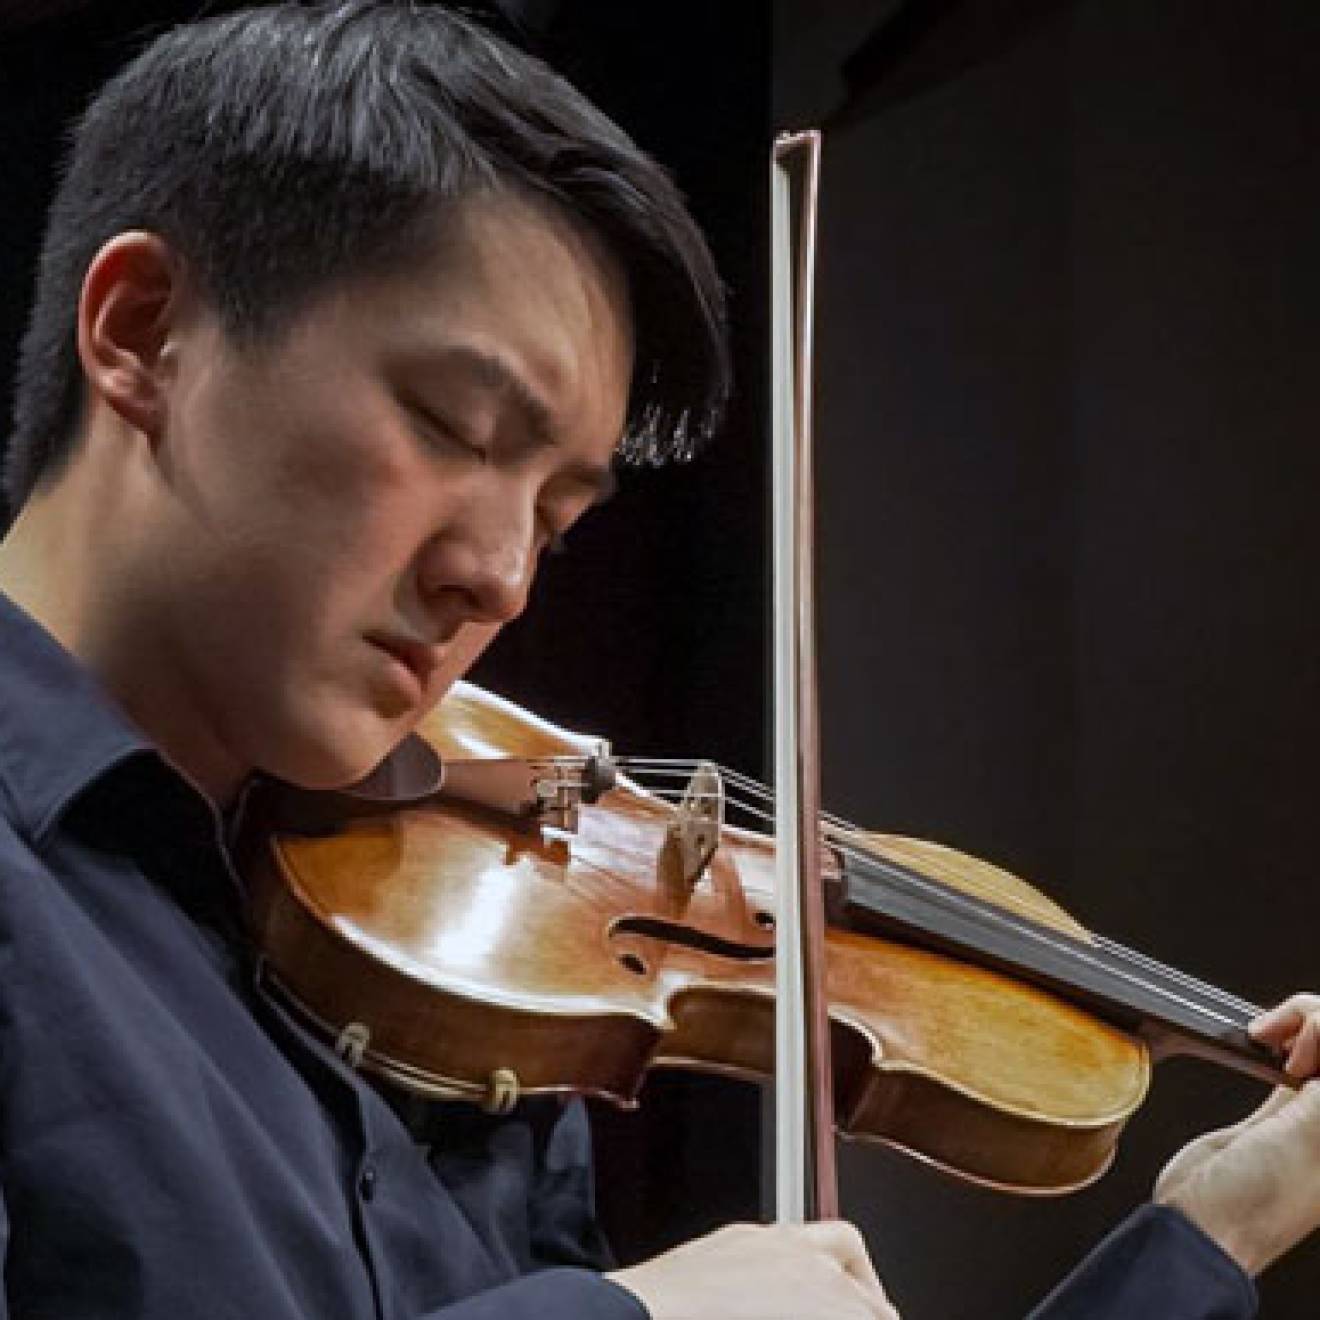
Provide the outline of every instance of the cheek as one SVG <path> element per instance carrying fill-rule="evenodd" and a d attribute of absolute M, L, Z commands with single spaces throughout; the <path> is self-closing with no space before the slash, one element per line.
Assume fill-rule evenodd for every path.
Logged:
<path fill-rule="evenodd" d="M 271 539 L 256 556 L 247 555 L 249 571 L 261 575 L 263 559 L 267 577 L 256 589 L 280 593 L 280 607 L 314 633 L 337 634 L 345 628 L 378 627 L 391 623 L 390 608 L 397 586 L 416 556 L 416 535 L 407 502 L 389 487 L 358 485 L 344 488 L 361 492 L 357 498 L 342 499 L 334 492 L 320 492 L 301 485 L 278 504 Z"/>
<path fill-rule="evenodd" d="M 281 650 L 295 652 L 367 627 L 394 622 L 397 592 L 430 532 L 438 502 L 437 475 L 416 440 L 362 382 L 345 372 L 334 388 L 290 370 L 269 381 L 245 378 L 214 380 L 196 395 L 182 420 L 170 478 L 174 507 L 184 521 L 171 541 L 188 562 L 175 568 L 197 592 L 190 614 L 211 614 L 203 625 L 208 635 L 222 629 L 230 640 L 250 629 L 252 645 L 277 662 Z"/>
<path fill-rule="evenodd" d="M 398 447 L 361 438 L 361 429 L 333 416 L 320 425 L 281 426 L 277 416 L 247 453 L 221 465 L 210 488 L 224 505 L 225 535 L 249 564 L 263 559 L 278 578 L 293 569 L 300 578 L 324 579 L 328 588 L 345 577 L 372 576 L 407 554 L 408 539 L 415 534 L 420 512 L 420 474 Z"/>

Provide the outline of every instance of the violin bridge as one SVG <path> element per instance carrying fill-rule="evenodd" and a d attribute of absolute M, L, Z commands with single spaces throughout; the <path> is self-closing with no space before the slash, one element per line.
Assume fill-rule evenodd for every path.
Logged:
<path fill-rule="evenodd" d="M 686 899 L 699 882 L 718 846 L 724 813 L 723 781 L 718 768 L 711 762 L 701 762 L 689 781 L 669 823 L 657 860 L 657 871 L 662 889 L 672 895 Z"/>

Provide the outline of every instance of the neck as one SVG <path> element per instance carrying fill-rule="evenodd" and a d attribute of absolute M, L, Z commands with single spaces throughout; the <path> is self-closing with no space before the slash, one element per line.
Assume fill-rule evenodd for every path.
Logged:
<path fill-rule="evenodd" d="M 204 696 L 191 690 L 184 668 L 175 663 L 163 621 L 168 618 L 159 578 L 161 564 L 154 562 L 144 530 L 151 526 L 135 496 L 134 474 L 108 462 L 91 443 L 81 446 L 64 470 L 30 497 L 0 544 L 0 588 L 89 670 L 113 700 L 184 776 L 218 807 L 232 801 L 248 771 L 212 731 L 220 722 L 207 720 Z"/>
<path fill-rule="evenodd" d="M 77 547 L 77 526 L 61 517 L 62 502 L 57 493 L 44 489 L 32 494 L 0 543 L 0 588 L 75 656 L 86 648 L 88 600 L 79 589 L 83 575 L 70 571 L 72 564 L 84 558 Z"/>

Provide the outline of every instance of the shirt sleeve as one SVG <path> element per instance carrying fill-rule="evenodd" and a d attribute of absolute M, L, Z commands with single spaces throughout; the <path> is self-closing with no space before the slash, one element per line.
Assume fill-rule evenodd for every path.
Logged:
<path fill-rule="evenodd" d="M 470 1105 L 431 1106 L 435 1140 L 431 1149 L 432 1167 L 455 1198 L 494 1261 L 512 1277 L 508 1281 L 428 1313 L 419 1320 L 608 1320 L 650 1320 L 643 1304 L 628 1290 L 601 1275 L 615 1263 L 595 1215 L 592 1145 L 588 1114 L 583 1101 L 543 1097 L 522 1103 L 514 1115 L 503 1118 L 487 1115 Z"/>
<path fill-rule="evenodd" d="M 649 1320 L 649 1313 L 635 1295 L 599 1274 L 615 1262 L 595 1217 L 592 1141 L 586 1105 L 578 1098 L 562 1104 L 556 1100 L 528 1107 L 534 1152 L 526 1212 L 530 1266 L 534 1272 L 437 1312 L 433 1320 L 586 1320 Z"/>
<path fill-rule="evenodd" d="M 1168 1207 L 1147 1205 L 1121 1224 L 1031 1313 L 1027 1320 L 1127 1320 L 1131 1317 L 1158 1316 L 1162 1320 L 1250 1320 L 1258 1313 L 1255 1285 L 1240 1267 L 1182 1214 Z"/>
<path fill-rule="evenodd" d="M 556 1268 L 525 1276 L 423 1316 L 418 1320 L 650 1320 L 648 1312 L 634 1294 L 594 1272 L 575 1268 Z"/>

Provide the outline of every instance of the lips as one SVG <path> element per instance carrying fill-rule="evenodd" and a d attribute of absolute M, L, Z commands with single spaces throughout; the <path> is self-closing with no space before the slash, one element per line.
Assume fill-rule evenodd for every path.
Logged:
<path fill-rule="evenodd" d="M 438 648 L 430 644 L 396 636 L 372 634 L 367 638 L 374 646 L 390 655 L 411 672 L 424 692 L 440 659 Z"/>

